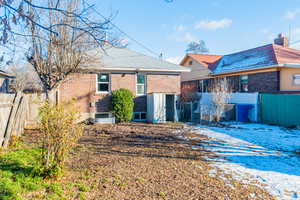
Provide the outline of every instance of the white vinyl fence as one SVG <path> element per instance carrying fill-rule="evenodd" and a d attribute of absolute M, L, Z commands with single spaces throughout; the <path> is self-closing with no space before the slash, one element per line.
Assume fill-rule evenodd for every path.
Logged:
<path fill-rule="evenodd" d="M 259 94 L 257 93 L 231 93 L 230 96 L 228 103 L 231 104 L 249 104 L 253 106 L 249 113 L 249 118 L 251 122 L 256 122 L 260 119 L 258 119 L 259 113 Z M 212 93 L 203 93 L 198 95 L 202 96 L 199 102 L 199 106 L 198 108 L 200 113 L 212 112 L 213 98 Z"/>

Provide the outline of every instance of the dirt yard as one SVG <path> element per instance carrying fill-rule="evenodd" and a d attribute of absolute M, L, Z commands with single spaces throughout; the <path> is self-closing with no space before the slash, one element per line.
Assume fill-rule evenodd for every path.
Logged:
<path fill-rule="evenodd" d="M 73 183 L 80 182 L 84 187 L 85 195 L 84 199 L 107 200 L 135 200 L 166 199 L 170 200 L 227 199 L 274 199 L 268 193 L 257 186 L 243 184 L 232 179 L 230 175 L 215 176 L 209 175 L 211 170 L 218 170 L 208 165 L 211 164 L 205 159 L 216 155 L 203 149 L 192 150 L 191 146 L 195 144 L 201 144 L 201 139 L 193 140 L 184 141 L 182 136 L 187 136 L 193 139 L 193 134 L 187 128 L 183 129 L 183 125 L 179 124 L 172 124 L 158 125 L 138 123 L 129 123 L 131 124 L 109 125 L 98 125 L 88 126 L 84 135 L 81 139 L 78 146 L 68 161 L 68 171 L 65 176 L 61 181 L 66 185 L 64 193 L 70 193 L 75 191 L 67 187 L 68 183 Z M 80 199 L 75 194 L 74 199 Z"/>

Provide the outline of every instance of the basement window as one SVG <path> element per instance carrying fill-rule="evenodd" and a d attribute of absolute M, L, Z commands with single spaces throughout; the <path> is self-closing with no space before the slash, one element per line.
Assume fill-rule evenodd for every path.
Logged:
<path fill-rule="evenodd" d="M 109 118 L 110 117 L 110 113 L 96 113 L 95 116 L 96 119 L 102 119 Z"/>
<path fill-rule="evenodd" d="M 296 85 L 300 85 L 300 74 L 295 74 L 293 77 L 293 83 Z"/>
<path fill-rule="evenodd" d="M 138 96 L 145 95 L 146 93 L 146 75 L 144 74 L 137 74 L 137 83 L 136 87 L 137 93 Z"/>
<path fill-rule="evenodd" d="M 147 119 L 147 113 L 145 112 L 135 112 L 134 114 L 133 121 L 140 121 L 140 122 L 148 120 Z"/>
<path fill-rule="evenodd" d="M 102 93 L 108 93 L 110 90 L 110 78 L 108 73 L 101 73 L 97 75 L 97 92 Z"/>

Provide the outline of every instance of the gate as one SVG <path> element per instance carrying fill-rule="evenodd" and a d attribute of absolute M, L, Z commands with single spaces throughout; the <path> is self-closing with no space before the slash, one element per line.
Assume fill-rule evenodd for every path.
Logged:
<path fill-rule="evenodd" d="M 277 125 L 286 126 L 299 126 L 300 124 L 300 95 L 286 94 L 261 94 L 261 119 L 262 123 Z"/>

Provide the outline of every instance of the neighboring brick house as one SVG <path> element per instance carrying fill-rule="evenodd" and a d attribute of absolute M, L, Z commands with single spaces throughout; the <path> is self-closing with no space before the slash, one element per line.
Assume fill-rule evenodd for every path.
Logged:
<path fill-rule="evenodd" d="M 194 91 L 203 92 L 211 92 L 214 82 L 218 78 L 226 77 L 233 92 L 249 92 L 272 93 L 300 93 L 300 50 L 293 49 L 288 47 L 288 39 L 280 34 L 279 37 L 274 40 L 274 44 L 267 45 L 223 56 L 216 61 L 208 63 L 206 72 L 197 79 L 182 79 L 182 92 L 186 91 L 187 85 L 194 85 Z M 181 65 L 188 66 L 186 57 Z M 187 74 L 193 74 L 193 69 Z M 200 57 L 198 58 L 202 61 Z"/>
<path fill-rule="evenodd" d="M 222 56 L 217 55 L 195 54 L 187 54 L 181 62 L 180 65 L 187 67 L 191 69 L 191 72 L 185 72 L 181 74 L 181 86 L 182 94 L 183 96 L 187 94 L 192 93 L 199 92 L 200 88 L 198 88 L 202 85 L 198 84 L 203 80 L 208 80 L 213 77 L 211 77 L 211 73 L 210 66 L 221 58 Z"/>
<path fill-rule="evenodd" d="M 112 114 L 110 109 L 111 99 L 111 92 L 121 88 L 125 88 L 131 91 L 135 96 L 134 119 L 137 121 L 145 121 L 147 117 L 147 95 L 154 93 L 162 93 L 176 96 L 180 94 L 180 73 L 189 71 L 189 69 L 158 59 L 140 54 L 125 48 L 108 47 L 104 51 L 95 51 L 93 63 L 85 67 L 82 67 L 82 73 L 72 74 L 67 81 L 60 85 L 56 94 L 59 101 L 75 98 L 82 113 L 83 119 L 94 118 L 100 119 L 111 118 Z"/>

